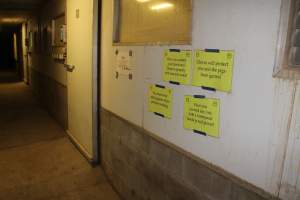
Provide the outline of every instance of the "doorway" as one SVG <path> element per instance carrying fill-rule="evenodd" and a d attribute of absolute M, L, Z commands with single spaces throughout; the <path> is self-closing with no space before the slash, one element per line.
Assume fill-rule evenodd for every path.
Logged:
<path fill-rule="evenodd" d="M 22 54 L 22 42 L 21 27 L 20 25 L 8 24 L 0 24 L 0 62 L 1 80 L 3 81 L 7 81 L 8 77 L 10 80 L 13 76 L 14 77 L 12 81 L 21 81 L 23 78 L 23 70 L 22 65 L 23 61 Z"/>

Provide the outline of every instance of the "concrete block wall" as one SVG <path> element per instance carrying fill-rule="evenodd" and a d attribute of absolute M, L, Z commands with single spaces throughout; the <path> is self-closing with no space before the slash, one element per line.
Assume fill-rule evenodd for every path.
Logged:
<path fill-rule="evenodd" d="M 106 110 L 101 109 L 101 131 L 102 163 L 109 179 L 115 188 L 125 200 L 253 200 L 276 199 L 269 194 L 210 164 L 204 161 L 194 157 L 190 154 L 178 148 L 134 125 Z"/>
<path fill-rule="evenodd" d="M 31 70 L 31 82 L 30 84 L 35 94 L 40 101 L 41 103 L 49 113 L 64 129 L 65 130 L 67 130 L 68 126 L 68 116 L 67 91 L 67 87 L 59 83 L 53 79 L 41 73 L 33 68 Z"/>

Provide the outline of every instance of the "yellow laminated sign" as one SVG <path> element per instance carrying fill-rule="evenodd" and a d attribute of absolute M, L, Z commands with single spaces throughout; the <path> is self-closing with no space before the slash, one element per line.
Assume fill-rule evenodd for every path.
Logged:
<path fill-rule="evenodd" d="M 234 51 L 226 51 L 208 52 L 201 50 L 196 50 L 194 57 L 194 67 L 193 72 L 192 85 L 196 86 L 212 88 L 220 91 L 227 92 L 231 92 L 232 86 L 233 63 L 234 63 Z"/>
<path fill-rule="evenodd" d="M 185 85 L 190 84 L 190 77 L 192 62 L 192 51 L 188 50 L 165 50 L 164 54 L 163 63 L 163 80 L 169 82 L 174 82 L 176 83 Z"/>
<path fill-rule="evenodd" d="M 186 129 L 193 130 L 194 132 L 203 134 L 214 137 L 219 137 L 219 120 L 220 104 L 220 100 L 218 99 L 200 98 L 196 98 L 192 96 L 185 96 L 184 99 L 184 128 Z"/>
<path fill-rule="evenodd" d="M 167 88 L 163 86 L 155 85 L 151 85 L 149 89 L 148 100 L 148 106 L 149 112 L 152 112 L 163 117 L 171 119 L 172 115 L 173 93 L 173 92 L 171 88 Z"/>

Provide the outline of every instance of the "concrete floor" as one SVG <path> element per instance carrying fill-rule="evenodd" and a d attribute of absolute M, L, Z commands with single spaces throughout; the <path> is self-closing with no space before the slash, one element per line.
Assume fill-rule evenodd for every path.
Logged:
<path fill-rule="evenodd" d="M 25 84 L 18 82 L 9 73 L 0 73 L 0 200 L 80 200 L 119 200 L 119 198 L 107 181 L 101 168 L 100 167 L 92 168 L 76 149 L 70 142 L 63 131 L 57 124 L 38 104 L 34 99 L 29 89 Z"/>

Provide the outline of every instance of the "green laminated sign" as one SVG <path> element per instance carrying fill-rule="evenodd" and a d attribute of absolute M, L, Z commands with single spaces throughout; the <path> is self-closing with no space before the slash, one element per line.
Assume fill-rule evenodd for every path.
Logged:
<path fill-rule="evenodd" d="M 149 89 L 148 100 L 148 106 L 149 112 L 152 112 L 163 117 L 171 119 L 172 115 L 173 93 L 172 89 L 157 85 L 151 85 Z"/>
<path fill-rule="evenodd" d="M 219 122 L 220 104 L 220 100 L 218 99 L 200 98 L 196 98 L 192 96 L 185 96 L 184 99 L 184 128 L 186 129 L 193 130 L 194 132 L 203 134 L 214 137 L 219 137 Z"/>
<path fill-rule="evenodd" d="M 163 80 L 169 82 L 174 82 L 176 83 L 185 85 L 190 84 L 190 77 L 192 62 L 192 51 L 188 50 L 165 50 L 164 52 L 163 65 Z"/>
<path fill-rule="evenodd" d="M 212 88 L 213 89 L 225 92 L 231 92 L 232 86 L 233 63 L 234 63 L 234 51 L 218 51 L 214 52 L 199 50 L 197 50 L 194 55 L 194 65 L 192 81 L 192 85 L 196 86 Z"/>

